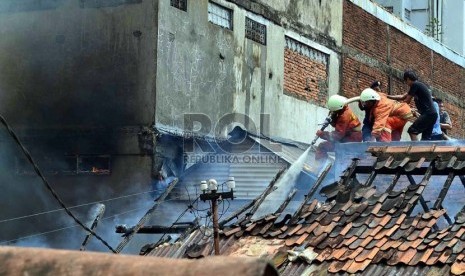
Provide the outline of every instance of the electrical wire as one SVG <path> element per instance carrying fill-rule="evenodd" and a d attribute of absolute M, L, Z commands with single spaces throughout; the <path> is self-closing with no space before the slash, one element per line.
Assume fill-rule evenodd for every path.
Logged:
<path fill-rule="evenodd" d="M 69 209 L 73 209 L 77 208 L 96 204 L 101 203 L 112 201 L 120 199 L 129 198 L 135 196 L 141 195 L 158 191 L 164 191 L 164 189 L 157 189 L 149 191 L 140 193 L 139 193 L 121 196 L 100 201 L 98 201 L 87 203 L 82 204 L 69 207 L 67 208 Z M 53 210 L 36 213 L 17 217 L 1 220 L 0 219 L 0 223 L 8 222 L 23 219 L 46 214 L 62 211 L 65 209 L 63 208 L 58 208 L 60 209 L 55 209 Z"/>
<path fill-rule="evenodd" d="M 17 241 L 34 237 L 38 236 L 45 235 L 52 233 L 77 227 L 79 226 L 78 224 L 74 224 L 74 225 L 56 229 L 44 232 L 34 234 L 17 238 L 11 240 L 5 241 L 1 241 L 0 244 L 6 244 Z M 128 213 L 136 211 L 147 208 L 145 207 L 139 207 L 141 208 L 136 208 L 131 210 L 116 214 L 100 219 L 100 221 L 108 220 L 115 217 Z"/>
<path fill-rule="evenodd" d="M 26 236 L 21 237 L 14 239 L 0 242 L 0 245 L 12 243 L 13 242 L 22 240 L 34 237 L 47 235 L 51 233 L 57 232 L 68 229 L 74 228 L 80 226 L 76 224 L 74 225 L 52 230 L 45 232 L 43 232 Z"/>
<path fill-rule="evenodd" d="M 168 231 L 174 227 L 174 226 L 179 220 L 180 219 L 184 216 L 187 211 L 191 209 L 191 206 L 194 204 L 189 204 L 189 206 L 181 213 L 179 217 L 175 220 L 167 231 L 167 232 L 164 233 L 158 241 L 159 243 L 166 235 Z M 196 201 L 200 198 L 198 198 L 194 201 Z"/>
<path fill-rule="evenodd" d="M 56 229 L 44 232 L 42 232 L 26 236 L 21 237 L 6 241 L 0 241 L 0 245 L 3 244 L 7 244 L 12 242 L 21 240 L 37 236 L 46 235 L 54 232 L 58 232 L 64 230 L 80 226 L 81 225 L 75 224 L 74 225 Z M 146 206 L 142 207 L 141 207 L 129 210 L 109 216 L 101 218 L 100 221 L 108 220 L 125 214 L 144 209 L 146 209 Z M 181 197 L 177 198 L 175 198 L 163 201 L 165 202 L 169 201 L 173 201 L 181 199 Z"/>
<path fill-rule="evenodd" d="M 115 249 L 114 249 L 101 237 L 92 230 L 86 226 L 71 212 L 60 198 L 56 192 L 51 186 L 45 178 L 45 177 L 37 166 L 28 150 L 22 144 L 18 137 L 6 121 L 4 117 L 0 114 L 0 122 L 5 126 L 7 130 L 14 140 L 19 146 L 28 160 L 31 164 L 33 166 L 34 170 L 41 179 L 43 183 L 60 205 L 71 218 L 84 229 L 89 233 L 93 235 L 109 249 L 113 252 L 116 253 Z"/>
<path fill-rule="evenodd" d="M 224 204 L 225 200 L 223 200 L 222 212 L 221 213 L 219 216 L 218 220 L 220 223 L 221 218 L 227 213 L 230 207 L 230 202 L 227 198 L 226 201 L 228 203 L 228 207 L 227 205 L 226 210 L 224 208 Z"/>

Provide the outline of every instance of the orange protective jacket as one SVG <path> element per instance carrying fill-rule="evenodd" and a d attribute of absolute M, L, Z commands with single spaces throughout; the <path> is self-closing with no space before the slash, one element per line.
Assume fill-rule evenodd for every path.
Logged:
<path fill-rule="evenodd" d="M 361 123 L 357 117 L 349 107 L 345 106 L 341 113 L 335 118 L 331 124 L 335 129 L 334 131 L 330 132 L 325 131 L 321 138 L 325 140 L 339 142 L 357 142 L 361 141 Z M 360 135 L 355 135 L 355 137 L 360 136 L 360 139 L 354 139 L 358 141 L 352 141 L 353 134 L 358 132 Z"/>
<path fill-rule="evenodd" d="M 380 92 L 381 98 L 375 105 L 371 110 L 370 115 L 370 121 L 374 122 L 372 131 L 372 135 L 376 137 L 380 135 L 382 131 L 386 131 L 391 133 L 392 127 L 388 123 L 388 117 L 397 117 L 401 119 L 406 121 L 412 117 L 413 117 L 410 106 L 404 102 L 400 102 L 393 100 L 387 98 L 385 94 L 381 93 Z"/>

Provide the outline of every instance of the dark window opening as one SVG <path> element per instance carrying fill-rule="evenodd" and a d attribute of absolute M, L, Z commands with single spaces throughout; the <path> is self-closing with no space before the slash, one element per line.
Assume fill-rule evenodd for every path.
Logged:
<path fill-rule="evenodd" d="M 266 45 L 266 25 L 257 22 L 247 17 L 246 18 L 245 26 L 246 34 L 246 38 L 250 39 L 264 45 Z"/>
<path fill-rule="evenodd" d="M 187 0 L 170 0 L 170 2 L 171 6 L 179 9 L 185 11 L 187 11 Z"/>
<path fill-rule="evenodd" d="M 80 174 L 101 175 L 107 175 L 111 174 L 111 159 L 109 155 L 84 156 L 75 155 L 73 156 L 57 157 L 45 156 L 35 159 L 36 163 L 43 174 L 48 175 L 76 175 Z M 33 167 L 26 158 L 16 158 L 15 167 L 16 174 L 21 175 L 37 175 Z"/>
<path fill-rule="evenodd" d="M 78 174 L 110 174 L 111 172 L 110 167 L 111 163 L 110 156 L 79 156 L 77 162 L 78 160 Z"/>

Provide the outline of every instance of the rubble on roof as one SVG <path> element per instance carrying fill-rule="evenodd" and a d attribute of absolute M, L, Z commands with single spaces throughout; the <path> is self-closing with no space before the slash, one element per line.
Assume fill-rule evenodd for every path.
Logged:
<path fill-rule="evenodd" d="M 339 181 L 323 188 L 321 192 L 327 195 L 328 201 L 324 203 L 315 200 L 306 202 L 295 214 L 289 214 L 284 221 L 277 221 L 281 214 L 271 214 L 259 220 L 250 220 L 250 214 L 240 219 L 234 224 L 223 229 L 220 240 L 220 251 L 222 255 L 243 255 L 269 258 L 283 275 L 293 275 L 323 270 L 330 273 L 337 273 L 380 274 L 382 270 L 409 270 L 413 274 L 435 273 L 460 275 L 465 273 L 465 208 L 456 215 L 454 221 L 442 230 L 438 230 L 438 222 L 446 213 L 439 201 L 434 204 L 433 209 L 426 208 L 423 214 L 412 215 L 413 208 L 419 203 L 432 175 L 448 169 L 451 176 L 461 175 L 461 162 L 465 162 L 465 148 L 457 147 L 410 147 L 371 147 L 368 151 L 374 154 L 377 158 L 370 172 L 371 176 L 365 183 L 359 183 L 355 177 L 357 170 L 357 160 L 346 171 Z M 196 230 L 184 241 L 182 246 L 168 246 L 169 250 L 157 247 L 147 255 L 201 258 L 212 254 L 212 240 L 211 236 L 201 234 L 202 230 Z M 387 167 L 395 170 L 396 174 L 407 174 L 412 171 L 422 169 L 424 176 L 419 183 L 412 182 L 406 187 L 400 190 L 395 190 L 395 179 L 386 192 L 378 193 L 372 185 L 377 183 L 376 174 Z M 444 186 L 448 185 L 449 177 Z"/>

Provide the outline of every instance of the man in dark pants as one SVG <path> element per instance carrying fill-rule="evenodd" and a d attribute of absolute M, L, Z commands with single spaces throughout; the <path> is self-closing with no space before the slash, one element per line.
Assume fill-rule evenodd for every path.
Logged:
<path fill-rule="evenodd" d="M 394 100 L 403 101 L 410 104 L 412 98 L 414 99 L 416 107 L 420 115 L 409 128 L 408 132 L 412 141 L 418 141 L 418 135 L 422 134 L 421 140 L 430 140 L 431 134 L 438 115 L 433 104 L 432 95 L 430 91 L 426 85 L 419 81 L 415 73 L 411 70 L 406 70 L 403 76 L 404 80 L 410 88 L 408 92 L 402 95 L 388 95 L 387 97 Z"/>

